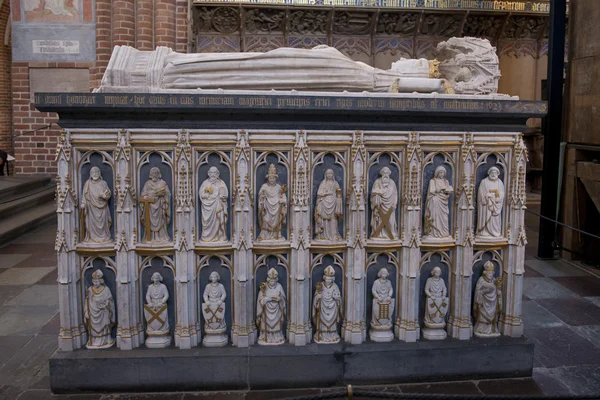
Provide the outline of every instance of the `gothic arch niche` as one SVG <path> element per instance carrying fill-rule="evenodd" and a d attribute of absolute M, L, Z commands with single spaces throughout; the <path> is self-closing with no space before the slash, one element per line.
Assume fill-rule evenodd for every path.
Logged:
<path fill-rule="evenodd" d="M 232 215 L 231 211 L 232 201 L 232 170 L 231 151 L 223 151 L 218 150 L 214 151 L 200 151 L 196 152 L 196 168 L 197 174 L 195 196 L 197 205 L 196 210 L 197 216 L 196 220 L 197 230 L 197 240 L 205 244 L 210 243 L 202 240 L 202 206 L 200 189 L 204 181 L 208 179 L 208 172 L 211 167 L 217 168 L 219 172 L 219 177 L 225 184 L 227 188 L 227 203 L 226 207 L 227 213 L 227 217 L 225 237 L 227 242 L 231 241 L 232 233 Z"/>
<path fill-rule="evenodd" d="M 472 270 L 471 289 L 471 304 L 473 304 L 475 289 L 477 282 L 482 275 L 485 262 L 491 261 L 494 265 L 494 277 L 497 278 L 502 276 L 502 264 L 503 266 L 502 250 L 482 250 L 474 253 L 474 258 Z"/>
<path fill-rule="evenodd" d="M 260 255 L 256 254 L 255 259 L 254 274 L 255 278 L 254 293 L 254 316 L 256 317 L 258 307 L 257 302 L 261 283 L 266 282 L 268 273 L 268 271 L 272 268 L 276 270 L 278 274 L 278 281 L 281 285 L 286 296 L 286 313 L 283 324 L 282 331 L 284 339 L 287 341 L 287 331 L 292 299 L 290 297 L 289 286 L 290 288 L 290 279 L 288 258 L 288 254 L 264 254 Z"/>
<path fill-rule="evenodd" d="M 203 294 L 207 284 L 210 282 L 210 273 L 217 272 L 220 277 L 220 283 L 224 286 L 227 296 L 225 300 L 226 309 L 225 310 L 225 320 L 227 327 L 226 333 L 228 338 L 228 342 L 230 342 L 230 334 L 232 326 L 234 313 L 233 288 L 234 267 L 231 255 L 216 254 L 214 255 L 200 255 L 198 259 L 198 263 L 196 267 L 196 271 L 198 282 L 198 321 L 200 321 L 202 337 L 205 335 L 205 320 L 202 312 Z"/>
<path fill-rule="evenodd" d="M 498 278 L 502 279 L 503 253 L 502 249 L 495 250 L 489 249 L 491 250 L 483 250 L 479 251 L 474 254 L 474 260 L 472 269 L 471 284 L 471 308 L 470 312 L 474 335 L 479 336 L 476 331 L 477 327 L 477 322 L 474 314 L 475 296 L 476 287 L 479 280 L 483 275 L 484 270 L 484 266 L 487 262 L 491 262 L 494 266 L 494 280 Z M 505 288 L 504 286 L 501 295 L 503 303 L 505 292 Z M 501 309 L 497 309 L 501 318 L 503 310 Z M 489 317 L 484 317 L 484 320 L 489 321 Z M 498 333 L 492 336 L 500 335 Z M 484 299 L 488 297 L 485 295 Z"/>
<path fill-rule="evenodd" d="M 266 151 L 264 152 L 256 152 L 255 157 L 255 207 L 256 211 L 255 216 L 255 237 L 257 242 L 287 241 L 289 238 L 289 215 L 290 194 L 288 189 L 290 169 L 288 151 Z M 285 214 L 281 213 L 281 209 L 277 208 L 281 214 L 275 215 L 275 209 L 274 205 L 271 206 L 272 214 L 261 215 L 261 210 L 259 206 L 261 202 L 260 195 L 261 188 L 267 183 L 267 177 L 271 165 L 274 166 L 277 177 L 277 183 L 280 187 L 278 193 L 270 193 L 274 196 L 279 195 L 279 199 L 286 198 L 285 206 L 286 210 Z M 270 235 L 264 228 L 274 227 L 281 223 L 281 229 L 274 231 Z M 269 218 L 268 226 L 262 223 L 265 217 Z M 265 234 L 261 238 L 261 231 L 265 230 Z M 266 184 L 265 189 L 270 188 Z M 274 202 L 275 196 L 271 200 Z"/>
<path fill-rule="evenodd" d="M 344 198 L 344 194 L 346 190 L 346 168 L 345 164 L 346 152 L 321 152 L 317 154 L 313 153 L 312 188 L 312 213 L 311 218 L 313 226 L 313 239 L 321 241 L 328 241 L 326 232 L 317 232 L 317 214 L 318 192 L 322 182 L 326 179 L 325 174 L 328 170 L 332 170 L 334 175 L 334 181 L 338 184 L 339 188 L 334 195 L 341 200 L 341 217 L 338 218 L 337 231 L 341 238 L 337 242 L 343 241 L 344 237 L 345 203 Z M 323 207 L 332 208 L 324 205 Z M 328 223 L 324 220 L 323 224 Z M 334 205 L 333 208 L 338 208 Z"/>
<path fill-rule="evenodd" d="M 140 321 L 143 321 L 144 337 L 147 337 L 146 331 L 147 327 L 147 322 L 144 313 L 144 304 L 146 304 L 146 294 L 149 286 L 153 283 L 151 279 L 153 274 L 159 272 L 163 278 L 162 283 L 166 286 L 169 294 L 169 298 L 167 302 L 167 310 L 169 329 L 169 335 L 171 338 L 171 343 L 174 343 L 174 332 L 176 324 L 176 314 L 177 306 L 176 302 L 175 283 L 176 268 L 175 268 L 172 256 L 150 256 L 142 258 L 138 272 L 139 274 L 139 280 L 138 295 L 140 303 Z"/>
<path fill-rule="evenodd" d="M 103 277 L 106 288 L 109 289 L 113 298 L 115 306 L 114 310 L 115 314 L 114 318 L 116 323 L 111 330 L 111 336 L 116 342 L 117 332 L 117 328 L 119 323 L 118 314 L 116 280 L 116 267 L 114 257 L 82 257 L 81 280 L 83 283 L 81 286 L 81 291 L 82 295 L 81 299 L 83 303 L 82 312 L 86 306 L 85 302 L 87 290 L 92 284 L 92 275 L 96 270 L 100 270 L 103 274 Z M 89 336 L 89 326 L 86 325 L 86 330 Z M 82 314 L 82 321 L 86 321 L 85 320 Z"/>
<path fill-rule="evenodd" d="M 372 240 L 374 235 L 380 236 L 384 226 L 380 224 L 374 228 L 373 213 L 373 205 L 371 200 L 374 182 L 380 178 L 380 173 L 383 168 L 388 168 L 390 171 L 390 179 L 396 184 L 396 194 L 397 198 L 396 207 L 394 213 L 394 220 L 396 224 L 395 234 L 397 237 L 387 235 L 383 240 L 398 240 L 400 236 L 401 219 L 400 215 L 402 179 L 402 164 L 400 152 L 390 152 L 381 151 L 377 152 L 369 152 L 368 171 L 367 170 L 368 179 L 367 196 L 366 203 L 368 204 L 367 211 L 367 237 Z"/>
<path fill-rule="evenodd" d="M 381 253 L 370 253 L 367 255 L 366 272 L 365 300 L 366 300 L 365 315 L 366 327 L 369 332 L 372 318 L 373 298 L 372 290 L 373 284 L 378 278 L 378 273 L 381 268 L 386 268 L 389 274 L 388 279 L 391 283 L 393 291 L 394 305 L 394 310 L 390 317 L 392 324 L 395 322 L 398 308 L 398 302 L 400 295 L 397 290 L 398 286 L 398 270 L 399 261 L 398 254 L 394 252 L 385 252 Z"/>
<path fill-rule="evenodd" d="M 114 241 L 115 235 L 115 215 L 114 198 L 115 194 L 114 185 L 114 172 L 113 167 L 114 163 L 112 151 L 106 151 L 93 150 L 85 152 L 80 152 L 80 157 L 78 165 L 79 177 L 80 177 L 79 186 L 79 191 L 80 195 L 79 200 L 79 206 L 84 199 L 84 188 L 86 183 L 90 177 L 90 170 L 95 167 L 99 168 L 101 174 L 101 178 L 105 181 L 111 193 L 108 203 L 108 207 L 110 215 L 110 230 L 111 240 Z M 85 232 L 82 225 L 83 221 L 83 213 L 78 218 L 79 224 L 78 228 L 79 234 L 78 242 L 83 242 L 85 236 Z M 79 208 L 81 214 L 83 210 Z M 109 243 L 108 247 L 111 247 Z"/>
<path fill-rule="evenodd" d="M 445 151 L 427 153 L 423 161 L 422 176 L 422 198 L 423 240 L 426 242 L 453 242 L 453 237 L 455 224 L 454 221 L 454 203 L 455 179 L 454 174 L 456 170 L 453 157 L 456 153 L 445 152 Z M 441 185 L 439 181 L 432 181 L 435 177 L 435 173 L 438 168 L 443 168 L 445 171 L 445 178 L 452 189 L 447 199 L 439 198 L 445 194 L 431 194 L 432 199 L 428 203 L 428 196 L 430 196 L 430 186 L 433 191 L 439 190 Z M 447 217 L 448 231 L 443 233 L 439 228 L 435 221 L 437 215 L 444 214 L 443 208 L 445 203 L 448 211 Z"/>
<path fill-rule="evenodd" d="M 507 176 L 509 172 L 509 167 L 506 160 L 507 155 L 496 152 L 487 152 L 485 153 L 478 153 L 478 156 L 476 164 L 476 181 L 474 197 L 475 197 L 474 221 L 476 240 L 479 233 L 478 231 L 479 221 L 479 214 L 478 210 L 480 201 L 479 194 L 480 184 L 488 175 L 490 168 L 495 167 L 499 169 L 499 178 L 504 185 L 504 198 L 502 203 L 501 220 L 501 229 L 502 235 L 498 239 L 506 238 L 506 227 L 505 229 L 507 195 L 509 188 Z"/>
<path fill-rule="evenodd" d="M 173 153 L 170 151 L 148 151 L 144 152 L 140 151 L 138 153 L 139 160 L 137 165 L 138 187 L 138 204 L 140 202 L 145 184 L 150 180 L 150 172 L 153 168 L 157 168 L 160 172 L 162 181 L 164 180 L 170 192 L 168 210 L 169 222 L 167 226 L 167 232 L 171 243 L 173 239 L 174 222 L 175 218 L 174 213 L 174 204 L 175 196 L 173 184 L 174 180 L 173 175 Z M 146 232 L 144 224 L 140 222 L 145 220 L 145 215 L 143 215 L 141 206 L 138 206 L 139 218 L 138 241 L 141 243 L 145 242 Z"/>
<path fill-rule="evenodd" d="M 346 288 L 344 284 L 345 278 L 345 270 L 344 253 L 324 253 L 322 254 L 312 254 L 312 259 L 310 267 L 310 294 L 309 315 L 311 316 L 312 334 L 314 336 L 316 329 L 314 318 L 312 316 L 314 298 L 317 283 L 322 282 L 325 269 L 331 265 L 335 272 L 335 277 L 334 281 L 337 285 L 340 291 L 341 297 L 341 313 L 342 317 L 338 326 L 338 334 L 340 334 L 342 324 L 344 323 L 344 319 L 347 297 Z"/>
<path fill-rule="evenodd" d="M 441 270 L 441 277 L 444 281 L 447 289 L 447 296 L 450 302 L 454 300 L 450 298 L 451 289 L 450 274 L 452 267 L 451 255 L 450 252 L 429 252 L 423 254 L 420 265 L 419 282 L 419 290 L 417 296 L 419 316 L 419 325 L 422 329 L 424 325 L 423 321 L 425 313 L 426 300 L 424 291 L 427 279 L 431 277 L 431 272 L 435 267 L 439 267 Z M 447 323 L 449 315 L 450 304 L 448 304 L 448 311 L 445 316 L 445 320 Z"/>

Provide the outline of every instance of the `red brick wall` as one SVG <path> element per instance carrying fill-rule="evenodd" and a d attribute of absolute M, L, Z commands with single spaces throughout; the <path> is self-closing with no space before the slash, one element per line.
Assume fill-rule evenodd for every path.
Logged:
<path fill-rule="evenodd" d="M 4 43 L 4 35 L 9 18 L 10 8 L 10 2 L 5 0 L 0 8 L 0 100 L 0 149 L 11 153 L 13 152 L 12 135 L 12 94 L 10 89 L 11 85 L 11 48 L 10 41 L 6 46 Z"/>
<path fill-rule="evenodd" d="M 54 160 L 56 144 L 62 128 L 55 124 L 58 120 L 55 113 L 43 113 L 36 110 L 30 97 L 29 68 L 84 68 L 90 70 L 90 88 L 98 87 L 115 45 L 127 45 L 136 46 L 141 50 L 151 50 L 156 46 L 168 46 L 180 52 L 187 52 L 188 35 L 187 16 L 188 0 L 113 0 L 96 0 L 96 59 L 95 63 L 16 62 L 10 63 L 10 47 L 5 49 L 0 46 L 0 88 L 10 88 L 5 91 L 0 90 L 0 148 L 4 140 L 11 141 L 10 128 L 6 135 L 2 116 L 8 113 L 9 128 L 11 110 L 12 116 L 16 164 L 16 173 L 29 174 L 35 173 L 56 174 L 57 170 Z M 8 15 L 8 1 L 4 1 L 0 16 L 0 38 L 3 37 L 5 21 Z M 3 79 L 11 80 L 5 86 Z M 12 74 L 12 78 L 3 78 Z M 6 111 L 1 107 L 5 104 Z M 11 95 L 13 100 L 11 109 Z"/>

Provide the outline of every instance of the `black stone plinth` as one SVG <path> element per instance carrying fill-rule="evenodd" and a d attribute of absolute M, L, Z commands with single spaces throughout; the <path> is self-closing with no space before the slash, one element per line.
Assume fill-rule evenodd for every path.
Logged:
<path fill-rule="evenodd" d="M 292 345 L 242 348 L 196 348 L 189 350 L 171 348 L 158 350 L 142 348 L 129 351 L 115 349 L 101 350 L 81 350 L 70 352 L 57 352 L 50 358 L 50 384 L 53 392 L 58 393 L 89 391 L 140 392 L 155 391 L 275 389 L 337 386 L 349 384 L 359 385 L 473 379 L 519 377 L 531 376 L 533 365 L 533 344 L 525 338 L 500 337 L 493 339 L 474 339 L 467 341 L 451 339 L 433 341 L 377 343 L 322 345 L 311 344 L 300 348 Z"/>
<path fill-rule="evenodd" d="M 382 96 L 374 94 L 369 98 L 359 92 L 351 96 L 333 93 L 327 94 L 280 93 L 268 91 L 256 91 L 252 94 L 237 94 L 231 91 L 225 91 L 221 94 L 199 94 L 192 91 L 188 93 L 35 93 L 36 109 L 45 112 L 57 112 L 61 128 L 144 129 L 314 129 L 337 130 L 379 130 L 386 131 L 419 130 L 500 132 L 520 132 L 525 130 L 527 118 L 541 118 L 546 114 L 547 106 L 546 102 L 516 100 L 508 98 L 484 98 L 441 95 L 435 97 L 387 95 Z"/>

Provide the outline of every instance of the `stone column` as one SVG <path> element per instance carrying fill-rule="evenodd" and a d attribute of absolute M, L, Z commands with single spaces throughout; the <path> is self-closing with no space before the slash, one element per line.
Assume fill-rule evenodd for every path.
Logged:
<path fill-rule="evenodd" d="M 404 175 L 404 195 L 402 207 L 402 229 L 401 233 L 402 243 L 400 262 L 398 287 L 397 291 L 399 300 L 395 328 L 395 332 L 399 339 L 408 342 L 413 342 L 419 339 L 418 305 L 419 287 L 418 283 L 421 255 L 420 251 L 421 241 L 421 203 L 422 187 L 421 166 L 423 155 L 419 142 L 419 134 L 411 131 L 407 148 Z"/>
<path fill-rule="evenodd" d="M 453 262 L 453 267 L 450 273 L 450 314 L 447 326 L 448 333 L 451 337 L 466 341 L 472 337 L 471 307 L 471 280 L 473 260 L 474 233 L 473 229 L 474 211 L 474 190 L 476 154 L 471 133 L 465 133 L 461 149 L 461 156 L 456 163 L 460 180 L 456 192 L 457 211 L 456 222 L 456 236 L 457 244 Z"/>
<path fill-rule="evenodd" d="M 138 293 L 139 277 L 137 257 L 135 251 L 136 245 L 137 209 L 135 196 L 132 186 L 132 166 L 130 136 L 128 131 L 118 131 L 114 158 L 115 172 L 114 190 L 115 210 L 115 244 L 117 273 L 116 278 L 118 320 L 117 335 L 117 347 L 128 350 L 138 347 L 144 343 L 143 323 L 140 319 L 140 299 Z"/>
<path fill-rule="evenodd" d="M 365 179 L 367 168 L 367 156 L 364 141 L 363 132 L 355 132 L 353 136 L 353 142 L 351 150 L 350 167 L 351 178 L 347 196 L 347 240 L 346 281 L 345 318 L 342 328 L 342 334 L 344 341 L 354 344 L 359 344 L 366 339 L 365 306 L 365 294 L 366 276 L 365 272 L 366 252 L 366 194 Z"/>
<path fill-rule="evenodd" d="M 60 350 L 69 351 L 83 347 L 87 340 L 87 333 L 82 319 L 83 313 L 82 308 L 83 304 L 81 287 L 82 283 L 80 271 L 80 259 L 75 250 L 78 231 L 77 223 L 79 211 L 76 191 L 73 187 L 74 168 L 73 163 L 71 141 L 69 131 L 63 131 L 58 143 L 56 160 L 58 169 L 56 194 L 57 212 L 57 235 L 55 245 L 57 253 L 57 260 L 59 293 L 60 327 L 58 345 Z"/>
<path fill-rule="evenodd" d="M 524 271 L 525 249 L 527 241 L 524 223 L 524 214 L 526 207 L 526 165 L 528 158 L 526 147 L 521 136 L 515 139 L 515 145 L 512 152 L 510 187 L 507 205 L 507 219 L 508 223 L 507 234 L 509 243 L 502 270 L 503 290 L 503 308 L 500 320 L 499 327 L 503 335 L 518 337 L 523 334 L 522 305 L 523 275 Z"/>
<path fill-rule="evenodd" d="M 233 345 L 239 347 L 247 347 L 255 343 L 257 336 L 255 321 L 253 279 L 253 256 L 252 252 L 254 231 L 253 224 L 253 217 L 254 213 L 251 181 L 251 150 L 248 140 L 248 134 L 244 131 L 239 131 L 235 151 L 235 189 L 233 195 L 233 241 L 235 270 L 234 275 L 234 311 L 231 337 Z"/>
<path fill-rule="evenodd" d="M 291 250 L 290 277 L 291 286 L 287 295 L 291 300 L 290 304 L 288 330 L 287 334 L 289 342 L 299 347 L 310 343 L 312 334 L 310 316 L 311 300 L 309 296 L 310 234 L 310 181 L 309 177 L 310 171 L 309 151 L 305 132 L 297 132 L 294 149 L 294 169 L 291 217 L 291 225 L 292 229 L 290 241 Z"/>
<path fill-rule="evenodd" d="M 180 348 L 187 349 L 198 345 L 200 341 L 200 323 L 198 319 L 198 291 L 196 279 L 196 258 L 194 250 L 195 234 L 195 210 L 193 198 L 194 194 L 192 179 L 193 175 L 193 164 L 191 146 L 189 142 L 189 132 L 181 129 L 178 134 L 178 141 L 175 153 L 175 164 L 176 170 L 174 188 L 175 186 L 175 222 L 174 243 L 176 272 L 175 285 L 177 312 L 177 319 L 175 333 L 175 345 Z"/>

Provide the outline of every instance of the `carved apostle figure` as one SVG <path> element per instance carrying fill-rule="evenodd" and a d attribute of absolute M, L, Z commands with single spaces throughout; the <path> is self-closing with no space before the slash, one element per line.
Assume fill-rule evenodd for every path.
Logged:
<path fill-rule="evenodd" d="M 210 282 L 206 286 L 203 295 L 202 311 L 205 322 L 205 335 L 203 339 L 203 344 L 208 347 L 218 347 L 226 345 L 228 340 L 226 332 L 227 329 L 225 317 L 226 306 L 225 302 L 227 295 L 224 285 L 220 283 L 220 275 L 214 270 L 209 277 Z"/>
<path fill-rule="evenodd" d="M 92 275 L 92 285 L 87 290 L 84 309 L 84 320 L 88 334 L 88 341 L 86 347 L 89 349 L 102 349 L 111 347 L 115 342 L 111 333 L 113 327 L 116 323 L 115 312 L 115 303 L 111 291 L 104 283 L 103 275 L 102 271 L 98 269 Z"/>
<path fill-rule="evenodd" d="M 283 240 L 281 233 L 282 228 L 285 224 L 287 212 L 287 195 L 286 197 L 287 185 L 278 185 L 278 175 L 274 164 L 270 164 L 266 178 L 267 182 L 262 185 L 259 191 L 258 198 L 258 215 L 260 230 L 258 240 Z"/>
<path fill-rule="evenodd" d="M 494 265 L 490 260 L 484 264 L 484 270 L 476 285 L 473 307 L 473 315 L 475 322 L 473 329 L 474 335 L 478 337 L 495 337 L 500 335 L 498 327 L 498 320 L 502 306 L 502 282 L 500 278 L 494 279 Z"/>
<path fill-rule="evenodd" d="M 257 318 L 256 323 L 259 330 L 258 344 L 263 345 L 276 345 L 283 344 L 285 340 L 285 333 L 283 330 L 283 326 L 286 316 L 286 295 L 282 286 L 278 281 L 278 272 L 272 267 L 268 272 L 266 282 L 261 282 L 257 302 Z"/>
<path fill-rule="evenodd" d="M 482 180 L 479 186 L 477 200 L 477 236 L 484 237 L 502 237 L 502 220 L 501 215 L 505 194 L 505 188 L 503 182 L 499 179 L 500 172 L 497 167 L 491 167 L 488 172 L 488 177 Z"/>
<path fill-rule="evenodd" d="M 315 212 L 315 230 L 316 234 L 315 239 L 319 240 L 338 241 L 343 240 L 338 229 L 338 221 L 343 217 L 342 192 L 338 183 L 335 179 L 334 173 L 332 169 L 327 169 L 323 180 L 320 184 L 317 193 Z"/>
<path fill-rule="evenodd" d="M 371 292 L 373 296 L 372 305 L 372 315 L 369 334 L 370 339 L 377 342 L 388 342 L 393 340 L 393 334 L 392 330 L 393 324 L 392 317 L 394 310 L 393 286 L 388 278 L 390 272 L 385 268 L 381 268 L 377 274 L 378 279 L 373 283 Z"/>
<path fill-rule="evenodd" d="M 151 277 L 152 283 L 148 287 L 146 294 L 146 303 L 144 306 L 144 312 L 147 324 L 146 331 L 147 335 L 146 342 L 146 346 L 150 348 L 163 348 L 169 346 L 171 342 L 170 329 L 168 318 L 167 302 L 169 298 L 169 293 L 167 287 L 162 283 L 163 279 L 160 273 L 156 272 Z"/>
<path fill-rule="evenodd" d="M 424 338 L 432 340 L 442 340 L 447 336 L 444 328 L 446 324 L 445 319 L 448 311 L 449 303 L 447 295 L 447 287 L 441 275 L 442 272 L 440 267 L 434 267 L 431 272 L 431 277 L 428 278 L 425 285 L 424 292 L 426 297 L 424 315 L 424 325 L 423 334 Z"/>
<path fill-rule="evenodd" d="M 380 171 L 380 177 L 374 182 L 370 198 L 372 211 L 371 222 L 371 239 L 380 239 L 393 240 L 398 239 L 398 233 L 395 213 L 398 201 L 398 191 L 395 183 L 391 178 L 391 170 L 387 167 L 383 167 Z"/>
<path fill-rule="evenodd" d="M 95 166 L 90 169 L 90 177 L 85 183 L 83 190 L 82 200 L 81 204 L 83 227 L 85 235 L 83 241 L 85 243 L 105 243 L 111 241 L 111 236 L 110 229 L 112 221 L 108 203 L 111 196 L 111 192 L 107 184 L 102 178 L 100 169 Z"/>
<path fill-rule="evenodd" d="M 426 200 L 425 211 L 425 219 L 424 228 L 425 238 L 438 239 L 451 238 L 449 227 L 449 199 L 453 191 L 453 189 L 446 177 L 446 170 L 444 166 L 438 166 L 435 170 L 433 178 L 429 182 Z"/>
<path fill-rule="evenodd" d="M 338 327 L 342 319 L 341 291 L 335 281 L 335 270 L 331 265 L 324 269 L 323 282 L 316 283 L 316 290 L 313 301 L 312 316 L 316 329 L 313 340 L 317 343 L 326 344 L 337 343 L 341 340 L 338 331 Z"/>
<path fill-rule="evenodd" d="M 153 167 L 150 171 L 148 180 L 143 187 L 140 200 L 141 206 L 141 222 L 145 229 L 145 233 L 144 242 L 155 243 L 160 243 L 169 242 L 171 239 L 168 233 L 168 226 L 171 220 L 171 211 L 170 207 L 171 193 L 167 184 L 162 178 L 159 168 Z"/>
<path fill-rule="evenodd" d="M 201 185 L 199 191 L 199 196 L 201 204 L 202 226 L 201 241 L 208 242 L 222 242 L 227 241 L 227 232 L 226 230 L 228 218 L 228 208 L 227 204 L 228 196 L 228 189 L 224 181 L 219 178 L 220 171 L 213 166 L 208 169 L 208 178 Z"/>

